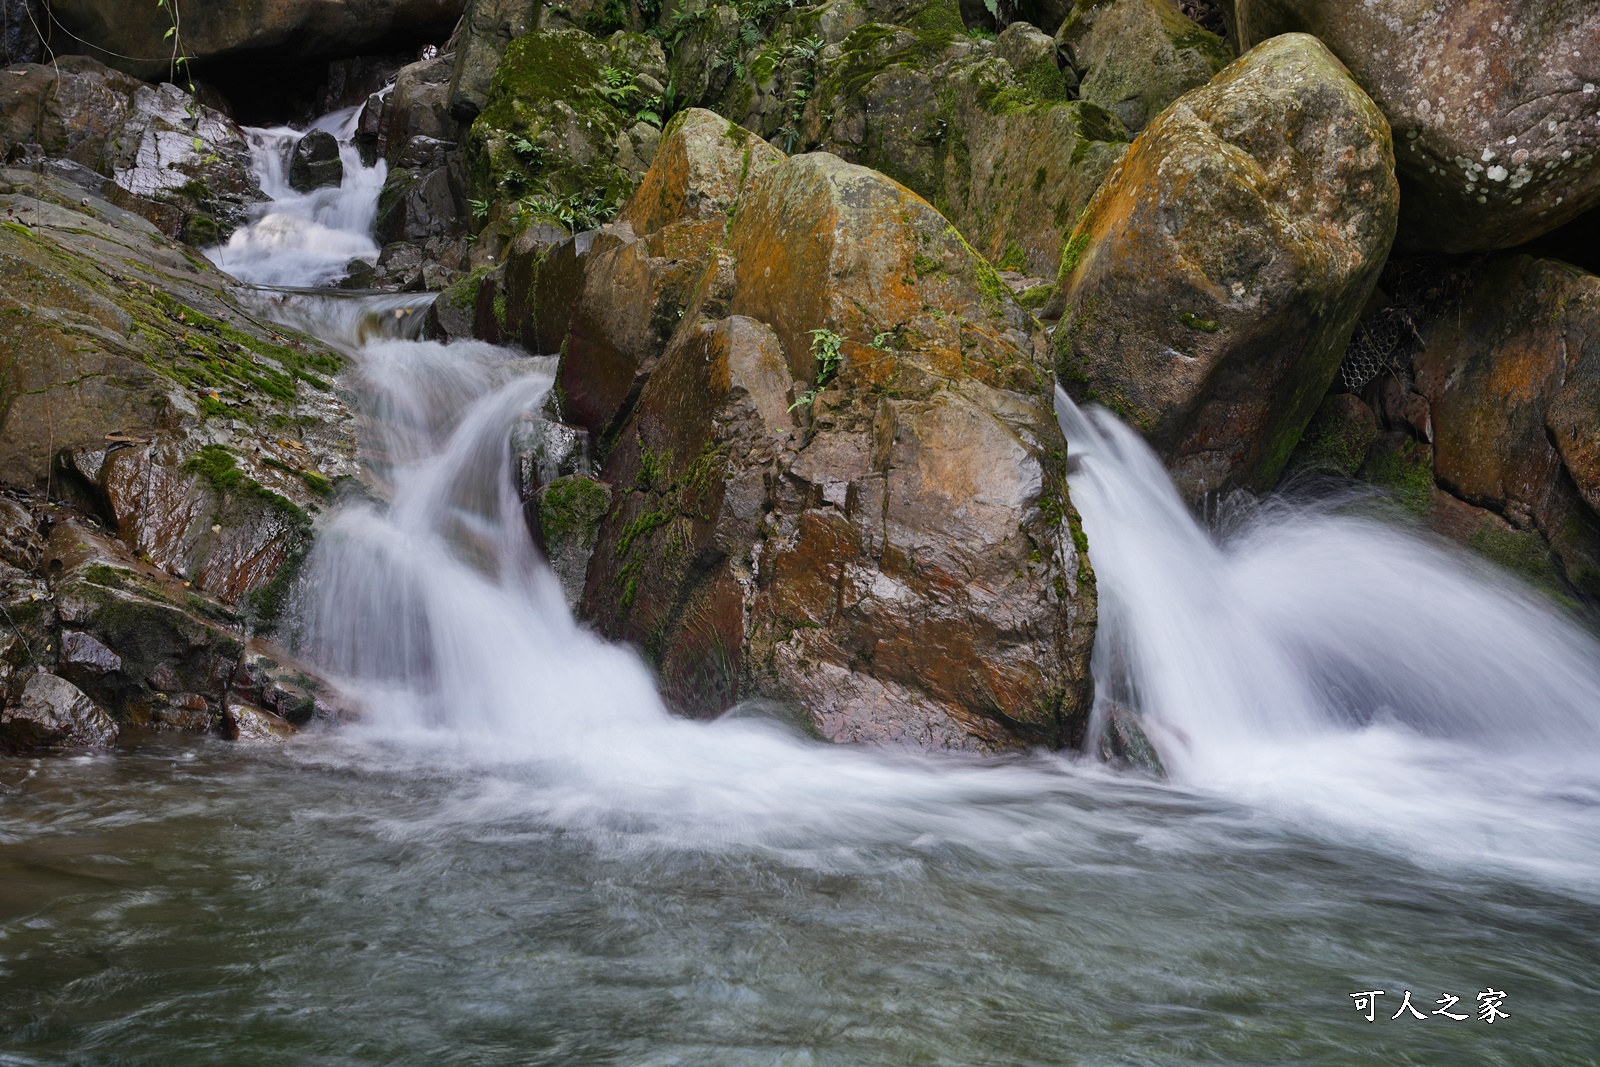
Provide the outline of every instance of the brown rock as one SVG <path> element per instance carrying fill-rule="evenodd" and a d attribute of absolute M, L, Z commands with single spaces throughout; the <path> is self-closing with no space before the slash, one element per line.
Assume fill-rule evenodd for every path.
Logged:
<path fill-rule="evenodd" d="M 1593 507 L 1600 494 L 1600 470 L 1594 465 L 1600 372 L 1600 279 L 1561 263 L 1518 256 L 1492 260 L 1478 273 L 1457 314 L 1442 314 L 1425 329 L 1423 348 L 1414 360 L 1418 389 L 1430 401 L 1435 450 L 1434 472 L 1441 486 L 1470 503 L 1503 516 L 1515 528 L 1542 532 L 1564 565 L 1568 581 L 1585 592 L 1600 592 L 1600 526 Z"/>
<path fill-rule="evenodd" d="M 1040 333 L 990 268 L 930 206 L 880 174 L 816 153 L 791 159 L 757 177 L 733 216 L 727 262 L 709 263 L 688 314 L 618 435 L 603 477 L 624 491 L 601 531 L 585 592 L 584 613 L 614 636 L 641 642 L 660 668 L 668 695 L 690 712 L 712 714 L 745 697 L 768 696 L 801 708 L 831 738 L 976 751 L 1074 741 L 1088 707 L 1087 657 L 1093 631 L 1093 577 L 1065 528 L 1064 448 L 1052 415 Z"/>
<path fill-rule="evenodd" d="M 1237 486 L 1267 488 L 1276 479 L 1335 373 L 1392 242 L 1398 205 L 1387 123 L 1338 62 L 1314 37 L 1286 34 L 1252 50 L 1203 87 L 1183 96 L 1147 127 L 1097 194 L 1067 244 L 1061 267 L 1061 291 L 1067 310 L 1054 339 L 1058 374 L 1075 399 L 1102 402 L 1139 428 L 1165 458 L 1182 492 L 1191 498 Z"/>
<path fill-rule="evenodd" d="M 17 706 L 0 710 L 0 747 L 13 752 L 70 747 L 107 747 L 115 741 L 118 727 L 93 700 L 65 679 L 40 672 L 28 676 Z"/>

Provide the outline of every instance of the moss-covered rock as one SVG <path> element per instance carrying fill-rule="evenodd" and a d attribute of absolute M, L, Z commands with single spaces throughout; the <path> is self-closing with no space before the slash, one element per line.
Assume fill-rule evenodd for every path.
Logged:
<path fill-rule="evenodd" d="M 1594 506 L 1600 499 L 1600 468 L 1592 461 L 1600 435 L 1593 400 L 1600 390 L 1600 278 L 1558 262 L 1515 256 L 1491 260 L 1475 271 L 1469 295 L 1447 314 L 1441 314 L 1423 326 L 1423 345 L 1414 360 L 1417 388 L 1428 400 L 1434 437 L 1434 473 L 1440 485 L 1465 501 L 1503 516 L 1514 529 L 1541 532 L 1561 561 L 1569 583 L 1589 595 L 1600 595 L 1600 521 Z"/>
<path fill-rule="evenodd" d="M 1237 486 L 1267 488 L 1276 480 L 1331 382 L 1392 242 L 1399 205 L 1387 123 L 1335 58 L 1313 37 L 1288 34 L 1262 45 L 1168 108 L 1139 135 L 1125 159 L 1096 195 L 1063 251 L 1060 279 L 1066 312 L 1054 338 L 1058 376 L 1076 399 L 1102 402 L 1139 428 L 1163 456 L 1183 492 L 1191 498 Z"/>
<path fill-rule="evenodd" d="M 333 479 L 358 474 L 353 417 L 333 390 L 343 359 L 322 344 L 256 318 L 231 295 L 232 279 L 161 235 L 147 222 L 73 186 L 26 171 L 0 171 L 0 207 L 30 224 L 0 224 L 0 265 L 10 282 L 0 297 L 0 314 L 9 342 L 0 354 L 0 481 L 76 501 L 108 521 L 129 546 L 201 589 L 268 619 L 266 598 L 305 546 L 309 516 L 323 506 Z"/>
<path fill-rule="evenodd" d="M 1114 113 L 1131 133 L 1137 133 L 1166 106 L 1186 92 L 1204 84 L 1233 60 L 1233 52 L 1222 40 L 1185 17 L 1171 0 L 1079 0 L 1057 31 L 1056 38 L 1079 79 L 1079 97 Z"/>
<path fill-rule="evenodd" d="M 582 473 L 556 479 L 538 491 L 537 500 L 544 551 L 570 605 L 576 608 L 580 602 L 590 562 L 602 521 L 611 509 L 614 494 L 608 485 Z"/>
<path fill-rule="evenodd" d="M 487 201 L 501 200 L 516 205 L 519 218 L 551 217 L 572 229 L 586 229 L 611 217 L 626 200 L 649 163 L 657 136 L 647 119 L 659 103 L 638 83 L 653 72 L 665 74 L 665 62 L 658 43 L 639 34 L 617 33 L 604 42 L 576 29 L 526 33 L 512 41 L 494 74 L 485 108 L 472 124 L 467 140 L 467 166 L 474 197 Z"/>

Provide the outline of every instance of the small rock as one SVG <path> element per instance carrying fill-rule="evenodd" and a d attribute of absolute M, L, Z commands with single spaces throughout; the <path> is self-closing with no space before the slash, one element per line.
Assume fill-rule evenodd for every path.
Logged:
<path fill-rule="evenodd" d="M 0 711 L 0 746 L 12 752 L 69 747 L 106 747 L 116 740 L 118 726 L 103 709 L 73 684 L 57 676 L 40 672 L 30 676 L 23 690 L 18 706 Z"/>
<path fill-rule="evenodd" d="M 331 133 L 320 130 L 312 130 L 299 141 L 292 154 L 289 179 L 291 187 L 304 193 L 319 188 L 340 185 L 344 176 L 338 141 Z"/>
<path fill-rule="evenodd" d="M 231 740 L 241 742 L 280 742 L 294 735 L 295 728 L 279 716 L 259 706 L 242 702 L 231 702 L 225 711 L 223 724 L 225 735 Z"/>
<path fill-rule="evenodd" d="M 122 657 L 90 634 L 79 631 L 69 631 L 62 632 L 59 661 L 62 667 L 68 667 L 99 675 L 109 674 L 122 670 Z"/>

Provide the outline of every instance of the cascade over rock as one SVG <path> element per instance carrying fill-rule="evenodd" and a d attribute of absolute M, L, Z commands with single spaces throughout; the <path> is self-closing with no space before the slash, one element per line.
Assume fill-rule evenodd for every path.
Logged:
<path fill-rule="evenodd" d="M 1066 246 L 1059 274 L 1065 313 L 1053 340 L 1059 377 L 1074 397 L 1104 403 L 1136 426 L 1166 459 L 1180 488 L 1190 499 L 1234 487 L 1270 488 L 1327 389 L 1392 243 L 1399 203 L 1389 132 L 1384 117 L 1316 38 L 1292 33 L 1258 46 L 1201 88 L 1188 92 L 1146 127 L 1087 208 Z"/>
<path fill-rule="evenodd" d="M 590 562 L 582 610 L 604 633 L 643 644 L 680 709 L 712 715 L 738 700 L 763 695 L 803 709 L 829 738 L 975 751 L 1076 741 L 1088 711 L 1088 653 L 1094 625 L 1093 578 L 1065 492 L 1063 444 L 1049 407 L 1042 332 L 989 267 L 929 205 L 886 177 L 822 153 L 783 159 L 718 118 L 692 112 L 670 128 L 654 168 L 623 215 L 636 247 L 674 232 L 712 236 L 680 319 L 611 435 L 602 475 L 618 492 Z M 655 307 L 651 290 L 618 286 L 611 300 Z M 598 266 L 603 232 L 582 256 Z M 579 366 L 569 346 L 562 370 Z"/>
<path fill-rule="evenodd" d="M 1394 131 L 1397 164 L 1406 187 L 1401 244 L 1455 253 L 1518 245 L 1559 226 L 1600 203 L 1600 7 L 1589 0 L 1496 0 L 1467 4 L 1446 0 L 1421 0 L 1376 4 L 1359 0 L 1227 0 L 1243 48 L 1288 31 L 1316 34 L 1347 66 L 1389 119 Z"/>
<path fill-rule="evenodd" d="M 347 55 L 394 34 L 444 35 L 462 14 L 466 0 L 257 0 L 248 4 L 229 0 L 180 0 L 181 42 L 184 53 L 199 62 L 254 49 L 288 47 L 301 56 Z M 168 11 L 154 3 L 131 3 L 126 0 L 49 0 L 53 15 L 76 39 L 71 46 L 86 48 L 112 65 L 143 78 L 167 77 L 171 63 L 173 18 Z"/>

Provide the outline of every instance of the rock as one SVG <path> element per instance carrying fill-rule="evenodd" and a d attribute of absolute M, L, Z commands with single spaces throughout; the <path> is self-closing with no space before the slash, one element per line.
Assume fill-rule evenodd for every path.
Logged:
<path fill-rule="evenodd" d="M 536 413 L 526 413 L 513 424 L 510 441 L 515 476 L 524 500 L 530 499 L 540 488 L 562 477 L 577 474 L 587 474 L 590 464 L 588 432 L 560 423 Z"/>
<path fill-rule="evenodd" d="M 1052 52 L 1023 46 L 1028 39 L 1020 30 L 1001 46 L 965 37 L 950 8 L 932 2 L 900 26 L 864 25 L 819 55 L 814 86 L 792 143 L 814 144 L 845 159 L 880 170 L 911 188 L 941 211 L 978 251 L 1002 268 L 1052 274 L 1059 263 L 1062 241 L 1100 182 L 1126 149 L 1127 132 L 1118 119 L 1094 104 L 1073 100 Z M 782 109 L 742 117 L 736 100 L 718 105 L 744 124 L 770 137 L 781 136 Z M 1002 55 L 1034 57 L 1024 69 L 1015 69 Z"/>
<path fill-rule="evenodd" d="M 19 570 L 32 571 L 38 566 L 43 550 L 43 540 L 40 534 L 38 523 L 29 509 L 16 501 L 6 498 L 0 498 L 0 560 Z"/>
<path fill-rule="evenodd" d="M 17 705 L 0 710 L 0 746 L 12 753 L 54 748 L 108 747 L 116 740 L 118 728 L 102 708 L 69 681 L 47 673 L 38 672 L 28 676 Z"/>
<path fill-rule="evenodd" d="M 1141 430 L 1162 456 L 1188 499 L 1235 487 L 1268 488 L 1275 481 L 1335 374 L 1392 242 L 1399 202 L 1387 124 L 1336 59 L 1314 38 L 1293 33 L 1258 46 L 1201 88 L 1187 93 L 1147 126 L 1085 212 L 1062 254 L 1060 285 L 1066 312 L 1054 337 L 1058 376 L 1076 400 L 1102 402 Z"/>
<path fill-rule="evenodd" d="M 0 209 L 35 224 L 0 226 L 0 265 L 9 280 L 0 302 L 10 333 L 3 357 L 5 421 L 0 427 L 0 481 L 24 489 L 46 490 L 112 522 L 125 543 L 205 591 L 245 608 L 266 624 L 309 540 L 310 515 L 321 507 L 334 477 L 359 476 L 354 417 L 322 376 L 337 373 L 342 359 L 317 342 L 256 318 L 233 293 L 234 282 L 192 252 L 166 240 L 146 221 L 47 174 L 0 170 Z"/>
<path fill-rule="evenodd" d="M 980 751 L 1079 741 L 1088 707 L 1094 583 L 1064 484 L 1064 447 L 1051 412 L 1042 333 L 989 267 L 930 206 L 885 176 L 821 153 L 790 158 L 754 178 L 733 214 L 726 252 L 705 265 L 691 304 L 615 438 L 602 478 L 622 491 L 601 529 L 585 587 L 582 614 L 610 636 L 639 642 L 657 665 L 670 700 L 690 714 L 713 715 L 740 700 L 764 696 L 803 709 L 829 739 Z"/>
<path fill-rule="evenodd" d="M 1568 583 L 1591 596 L 1600 593 L 1600 525 L 1594 508 L 1600 499 L 1600 471 L 1593 459 L 1600 434 L 1593 400 L 1600 391 L 1600 278 L 1558 262 L 1514 256 L 1492 260 L 1480 269 L 1461 305 L 1424 326 L 1422 347 L 1414 361 L 1417 390 L 1428 399 L 1434 436 L 1433 471 L 1440 485 L 1468 503 L 1502 516 L 1513 529 L 1543 533 L 1561 562 Z"/>
<path fill-rule="evenodd" d="M 460 140 L 460 126 L 450 113 L 450 88 L 454 57 L 450 52 L 404 66 L 397 74 L 394 85 L 382 103 L 376 123 L 376 151 L 395 166 L 416 137 L 426 137 L 436 142 L 454 144 Z"/>
<path fill-rule="evenodd" d="M 660 43 L 638 34 L 616 33 L 603 42 L 577 29 L 525 33 L 511 43 L 493 77 L 486 106 L 473 123 L 466 142 L 467 171 L 474 198 L 513 205 L 514 228 L 537 219 L 554 219 L 570 230 L 588 229 L 610 218 L 627 199 L 647 167 L 642 145 L 630 133 L 652 104 L 638 88 L 640 79 L 666 73 Z M 631 73 L 631 84 L 614 84 L 607 78 L 619 78 Z"/>
<path fill-rule="evenodd" d="M 1079 79 L 1079 97 L 1116 115 L 1131 133 L 1137 133 L 1167 105 L 1191 89 L 1202 86 L 1234 59 L 1234 53 L 1222 40 L 1185 17 L 1171 0 L 1080 0 L 1058 29 L 1056 39 Z"/>
<path fill-rule="evenodd" d="M 0 68 L 26 63 L 35 63 L 41 58 L 42 44 L 37 30 L 46 24 L 39 14 L 36 0 L 0 0 Z"/>
<path fill-rule="evenodd" d="M 1102 760 L 1119 768 L 1142 771 L 1155 777 L 1165 779 L 1166 773 L 1158 752 L 1141 726 L 1137 715 L 1116 704 L 1110 704 L 1099 741 L 1099 755 Z"/>
<path fill-rule="evenodd" d="M 181 9 L 182 51 L 198 63 L 260 49 L 291 48 L 298 58 L 350 56 L 385 38 L 407 37 L 442 38 L 459 17 L 465 5 L 461 0 L 280 0 L 242 4 L 227 0 L 185 0 Z M 155 4 L 131 4 L 123 0 L 50 0 L 51 13 L 73 37 L 61 47 L 83 47 L 113 59 L 116 66 L 140 77 L 156 78 L 169 76 L 170 60 L 125 57 L 168 57 L 172 52 L 172 15 Z"/>
<path fill-rule="evenodd" d="M 166 236 L 196 244 L 216 244 L 247 218 L 250 206 L 264 199 L 250 165 L 249 146 L 240 128 L 228 117 L 202 104 L 170 82 L 154 88 L 84 57 L 64 57 L 51 64 L 26 66 L 10 73 L 0 86 L 0 158 L 6 158 L 24 145 L 36 145 L 49 156 L 87 169 L 71 179 L 120 208 L 136 212 L 158 226 Z"/>
<path fill-rule="evenodd" d="M 1368 451 L 1379 432 L 1377 417 L 1371 408 L 1358 397 L 1349 393 L 1338 393 L 1324 398 L 1302 436 L 1288 466 L 1291 472 L 1354 477 L 1365 461 Z"/>
<path fill-rule="evenodd" d="M 1030 71 L 1043 65 L 1058 66 L 1056 41 L 1048 34 L 1027 22 L 1014 22 L 1001 32 L 995 42 L 995 54 L 1018 73 Z"/>
<path fill-rule="evenodd" d="M 375 230 L 375 238 L 385 246 L 398 242 L 414 244 L 454 233 L 464 227 L 467 213 L 458 198 L 457 188 L 448 165 L 429 170 L 399 169 L 391 171 L 380 194 Z M 420 258 L 415 266 L 420 271 Z"/>
<path fill-rule="evenodd" d="M 508 327 L 532 351 L 562 351 L 557 380 L 564 419 L 590 432 L 604 450 L 681 320 L 696 285 L 724 236 L 732 207 L 751 182 L 782 159 L 782 154 L 741 128 L 707 111 L 692 109 L 673 119 L 650 172 L 616 224 L 577 236 L 538 255 L 515 248 L 506 268 Z"/>
<path fill-rule="evenodd" d="M 458 34 L 458 44 L 449 84 L 448 104 L 451 115 L 461 122 L 469 125 L 488 103 L 493 76 L 510 41 L 536 28 L 540 5 L 539 0 L 470 0 Z"/>
<path fill-rule="evenodd" d="M 294 727 L 284 719 L 264 708 L 242 701 L 230 701 L 223 714 L 223 733 L 229 740 L 248 743 L 274 743 L 286 740 L 294 734 Z"/>
<path fill-rule="evenodd" d="M 538 509 L 541 547 L 558 580 L 569 606 L 576 610 L 581 601 L 587 573 L 602 522 L 611 508 L 614 494 L 609 486 L 584 474 L 572 474 L 552 480 L 537 491 L 536 504 Z"/>
<path fill-rule="evenodd" d="M 1291 30 L 1316 34 L 1346 65 L 1393 125 L 1398 166 L 1405 186 L 1401 241 L 1405 246 L 1456 252 L 1510 247 L 1554 229 L 1600 203 L 1600 122 L 1600 8 L 1586 0 L 1558 0 L 1548 3 L 1502 0 L 1466 5 L 1440 0 L 1419 0 L 1401 5 L 1375 5 L 1355 0 L 1233 0 L 1233 18 L 1243 47 Z"/>
<path fill-rule="evenodd" d="M 58 664 L 61 669 L 100 675 L 112 673 L 122 669 L 122 658 L 90 634 L 77 631 L 66 630 L 62 632 Z"/>
<path fill-rule="evenodd" d="M 311 130 L 299 141 L 292 153 L 289 177 L 291 187 L 302 192 L 330 186 L 337 187 L 343 180 L 343 168 L 338 141 L 332 134 L 322 130 Z"/>

